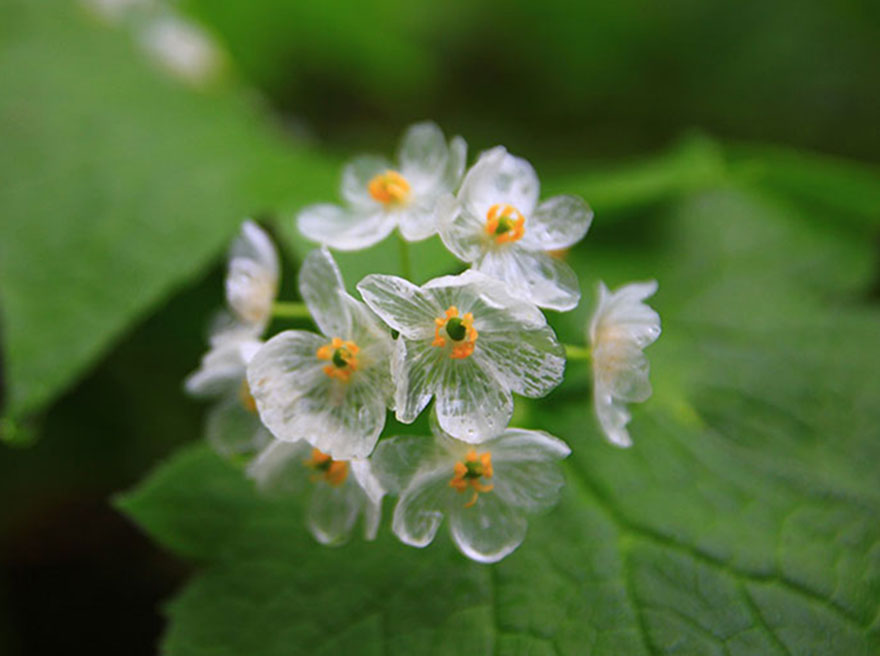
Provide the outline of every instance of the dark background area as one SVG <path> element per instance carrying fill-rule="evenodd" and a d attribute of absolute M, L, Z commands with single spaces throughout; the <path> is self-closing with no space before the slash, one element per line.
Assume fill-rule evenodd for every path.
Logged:
<path fill-rule="evenodd" d="M 368 8 L 352 0 L 313 3 L 186 0 L 180 7 L 203 22 L 229 51 L 235 72 L 258 90 L 285 124 L 343 155 L 366 148 L 389 151 L 404 125 L 427 116 L 468 139 L 473 152 L 499 141 L 534 162 L 541 173 L 566 170 L 570 162 L 608 162 L 661 149 L 692 129 L 722 139 L 784 144 L 872 162 L 880 160 L 880 3 L 855 1 L 706 2 L 626 0 L 616 3 L 512 0 L 452 1 L 439 8 L 386 0 Z M 0 654 L 60 654 L 82 646 L 91 654 L 153 654 L 162 623 L 159 607 L 186 578 L 187 568 L 158 550 L 107 503 L 115 493 L 131 487 L 176 446 L 199 438 L 203 407 L 182 395 L 181 380 L 195 367 L 204 348 L 204 323 L 222 297 L 222 255 L 213 270 L 142 322 L 40 420 L 38 442 L 30 448 L 1 447 L 0 466 Z"/>

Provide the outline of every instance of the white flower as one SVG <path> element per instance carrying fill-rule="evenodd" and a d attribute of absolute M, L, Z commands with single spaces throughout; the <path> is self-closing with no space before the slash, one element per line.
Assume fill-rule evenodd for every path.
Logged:
<path fill-rule="evenodd" d="M 443 435 L 435 429 L 435 440 L 423 437 L 396 437 L 381 441 L 372 459 L 375 470 L 385 486 L 401 494 L 394 512 L 392 529 L 401 541 L 414 547 L 425 547 L 432 541 L 445 515 L 455 544 L 468 558 L 490 564 L 502 559 L 522 543 L 527 529 L 526 515 L 548 509 L 557 503 L 564 479 L 557 462 L 568 456 L 571 451 L 564 442 L 544 432 L 510 428 L 485 443 L 475 447 Z"/>
<path fill-rule="evenodd" d="M 604 283 L 599 282 L 597 306 L 589 325 L 588 336 L 591 346 L 594 387 L 594 401 L 599 422 L 608 439 L 617 446 L 630 447 L 632 442 L 626 427 L 631 417 L 624 403 L 645 401 L 651 394 L 648 362 L 642 351 L 659 337 L 661 330 L 659 314 L 642 301 L 656 293 L 657 281 L 627 284 L 611 294 Z"/>
<path fill-rule="evenodd" d="M 399 333 L 392 362 L 392 373 L 395 383 L 396 416 L 401 422 L 412 423 L 434 395 L 436 412 L 441 428 L 456 438 L 475 443 L 483 441 L 508 424 L 513 410 L 511 391 L 530 397 L 542 397 L 561 381 L 565 365 L 564 350 L 541 312 L 529 302 L 510 294 L 503 283 L 472 270 L 459 275 L 437 278 L 420 288 L 401 278 L 387 275 L 368 275 L 357 286 L 367 304 Z"/>
<path fill-rule="evenodd" d="M 391 350 L 391 333 L 366 306 L 346 293 L 339 270 L 329 252 L 323 248 L 311 252 L 306 258 L 299 276 L 300 292 L 315 322 L 324 335 L 295 330 L 284 331 L 270 339 L 254 357 L 248 367 L 248 380 L 262 420 L 276 438 L 290 442 L 305 440 L 336 459 L 361 458 L 370 454 L 385 423 L 387 402 L 391 392 L 389 361 Z"/>
<path fill-rule="evenodd" d="M 592 220 L 593 212 L 582 200 L 574 196 L 556 196 L 539 203 L 539 182 L 534 170 L 527 161 L 508 154 L 502 146 L 484 153 L 466 175 L 457 197 L 444 196 L 437 210 L 438 230 L 443 241 L 454 254 L 480 271 L 505 282 L 511 291 L 527 298 L 538 306 L 564 311 L 576 306 L 580 297 L 577 277 L 568 265 L 547 252 L 568 248 L 584 237 Z"/>
<path fill-rule="evenodd" d="M 156 63 L 173 75 L 183 81 L 195 85 L 202 85 L 220 74 L 223 59 L 220 49 L 207 33 L 196 24 L 176 15 L 168 14 L 151 21 L 146 25 L 139 36 L 143 47 Z"/>
<path fill-rule="evenodd" d="M 286 442 L 275 440 L 249 465 L 248 474 L 255 480 L 260 491 L 273 496 L 307 493 L 305 488 L 310 487 L 306 510 L 307 525 L 316 540 L 326 545 L 337 545 L 348 541 L 359 515 L 363 514 L 365 539 L 372 540 L 376 537 L 381 515 L 381 506 L 384 490 L 372 472 L 370 463 L 366 460 L 339 461 L 333 459 L 304 441 Z"/>
<path fill-rule="evenodd" d="M 246 379 L 246 365 L 263 344 L 259 338 L 269 320 L 278 284 L 278 258 L 270 239 L 255 223 L 247 221 L 230 249 L 226 285 L 226 294 L 229 311 L 221 314 L 213 323 L 210 330 L 210 349 L 203 358 L 199 369 L 186 379 L 185 388 L 192 395 L 220 399 L 209 411 L 206 420 L 206 438 L 218 453 L 227 457 L 252 452 L 266 445 L 271 437 L 260 421 Z"/>
<path fill-rule="evenodd" d="M 348 207 L 326 204 L 313 205 L 302 210 L 298 217 L 298 228 L 307 238 L 340 250 L 359 250 L 380 242 L 397 226 L 407 241 L 422 240 L 436 233 L 434 214 L 438 197 L 456 189 L 462 177 L 466 155 L 466 145 L 462 137 L 453 137 L 448 146 L 440 128 L 431 122 L 409 126 L 402 139 L 395 167 L 384 158 L 376 156 L 360 156 L 344 167 L 341 192 Z"/>

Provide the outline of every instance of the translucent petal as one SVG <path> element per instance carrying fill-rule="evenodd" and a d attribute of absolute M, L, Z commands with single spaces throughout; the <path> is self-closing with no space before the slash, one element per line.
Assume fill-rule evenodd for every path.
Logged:
<path fill-rule="evenodd" d="M 398 153 L 398 160 L 401 166 L 400 171 L 405 178 L 419 191 L 435 190 L 443 181 L 448 165 L 449 153 L 443 132 L 437 125 L 431 122 L 422 122 L 410 126 L 405 132 L 402 138 Z"/>
<path fill-rule="evenodd" d="M 441 368 L 448 357 L 443 350 L 432 346 L 430 341 L 425 340 L 413 341 L 400 337 L 397 342 L 392 360 L 392 376 L 395 387 L 395 406 L 397 419 L 404 423 L 412 423 L 427 405 L 439 384 L 441 376 Z"/>
<path fill-rule="evenodd" d="M 438 201 L 436 213 L 438 232 L 445 246 L 457 257 L 466 262 L 474 262 L 482 256 L 486 247 L 485 220 L 480 220 L 468 211 L 451 195 L 447 195 Z"/>
<path fill-rule="evenodd" d="M 399 494 L 408 484 L 420 466 L 437 453 L 435 439 L 425 436 L 396 436 L 381 440 L 370 458 L 372 469 L 384 488 L 393 494 Z"/>
<path fill-rule="evenodd" d="M 225 282 L 227 303 L 241 321 L 255 328 L 256 333 L 261 332 L 270 319 L 272 304 L 277 293 L 279 270 L 277 253 L 269 237 L 254 222 L 246 221 L 243 225 L 240 233 L 230 248 L 227 276 Z"/>
<path fill-rule="evenodd" d="M 435 208 L 437 200 L 437 195 L 423 196 L 418 194 L 403 208 L 394 213 L 396 223 L 399 227 L 401 235 L 408 241 L 420 241 L 429 237 L 436 233 L 437 227 L 435 216 Z"/>
<path fill-rule="evenodd" d="M 560 195 L 548 199 L 540 203 L 533 213 L 526 218 L 525 233 L 519 245 L 532 250 L 553 250 L 567 248 L 578 242 L 586 235 L 593 218 L 593 211 L 580 197 L 568 195 Z"/>
<path fill-rule="evenodd" d="M 634 342 L 620 341 L 616 342 L 602 342 L 592 349 L 594 378 L 617 399 L 630 402 L 642 402 L 651 396 L 651 386 L 649 380 L 649 364 L 641 349 Z"/>
<path fill-rule="evenodd" d="M 530 512 L 537 512 L 551 507 L 558 502 L 560 492 L 565 482 L 558 461 L 568 456 L 571 451 L 564 442 L 544 432 L 518 429 L 509 429 L 482 447 L 491 452 L 494 472 L 493 481 L 495 485 L 494 492 L 512 506 Z"/>
<path fill-rule="evenodd" d="M 543 431 L 514 428 L 508 428 L 485 445 L 485 449 L 492 451 L 493 463 L 546 462 L 553 462 L 567 457 L 570 453 L 570 449 L 565 442 Z"/>
<path fill-rule="evenodd" d="M 456 192 L 462 180 L 466 164 L 467 154 L 467 145 L 464 139 L 460 136 L 456 136 L 450 140 L 449 147 L 449 157 L 447 161 L 447 167 L 444 176 L 444 190 L 450 192 Z"/>
<path fill-rule="evenodd" d="M 367 209 L 362 207 L 349 210 L 330 204 L 319 204 L 306 207 L 299 214 L 297 219 L 299 231 L 310 240 L 344 251 L 359 250 L 373 245 L 381 241 L 391 233 L 395 226 L 395 218 L 378 207 Z"/>
<path fill-rule="evenodd" d="M 475 561 L 486 563 L 494 563 L 508 555 L 520 545 L 525 538 L 527 527 L 527 522 L 521 511 L 505 502 L 497 493 L 489 492 L 480 494 L 475 504 L 470 507 L 464 507 L 466 499 L 458 498 L 450 510 L 450 529 L 454 541 L 463 554 Z M 468 495 L 467 491 L 460 496 Z"/>
<path fill-rule="evenodd" d="M 438 378 L 435 390 L 435 409 L 439 426 L 449 435 L 469 443 L 480 443 L 494 436 L 509 423 L 513 411 L 512 396 L 506 387 L 502 384 L 473 357 L 458 359 L 443 357 L 434 373 Z"/>
<path fill-rule="evenodd" d="M 343 198 L 354 207 L 365 211 L 379 209 L 380 205 L 369 195 L 368 185 L 373 178 L 393 168 L 389 161 L 383 157 L 371 155 L 361 155 L 347 162 L 343 169 L 341 192 Z"/>
<path fill-rule="evenodd" d="M 253 261 L 268 275 L 277 281 L 279 274 L 279 262 L 276 250 L 269 236 L 255 222 L 248 220 L 243 223 L 240 234 L 231 246 L 228 258 L 231 261 L 238 259 L 243 259 Z"/>
<path fill-rule="evenodd" d="M 659 337 L 661 330 L 660 316 L 656 312 L 642 301 L 653 295 L 657 289 L 656 280 L 643 283 L 633 283 L 623 286 L 612 294 L 601 281 L 598 287 L 598 301 L 589 328 L 589 340 L 594 346 L 601 342 L 628 340 L 643 348 L 652 343 Z"/>
<path fill-rule="evenodd" d="M 446 307 L 441 307 L 433 301 L 432 296 L 403 278 L 389 275 L 371 274 L 358 283 L 357 287 L 367 305 L 389 325 L 406 337 L 412 339 L 426 338 L 433 335 L 435 318 L 443 315 Z"/>
<path fill-rule="evenodd" d="M 195 396 L 210 397 L 235 391 L 240 387 L 244 378 L 247 363 L 254 353 L 262 344 L 257 340 L 246 339 L 241 341 L 229 339 L 225 341 L 221 341 L 214 346 L 203 356 L 199 369 L 189 376 L 185 382 L 185 388 L 187 392 Z"/>
<path fill-rule="evenodd" d="M 545 395 L 562 381 L 566 362 L 564 348 L 557 340 L 551 328 L 547 327 L 541 329 L 516 332 L 484 332 L 478 338 L 479 349 L 475 349 L 474 357 L 488 368 L 494 370 L 502 385 L 519 394 L 535 398 Z"/>
<path fill-rule="evenodd" d="M 306 512 L 307 525 L 317 541 L 323 544 L 336 546 L 345 543 L 350 537 L 355 523 L 366 502 L 366 495 L 357 483 L 349 476 L 343 484 L 335 486 L 321 480 L 315 481 Z"/>
<path fill-rule="evenodd" d="M 489 251 L 476 265 L 479 271 L 506 283 L 511 290 L 539 306 L 560 311 L 572 310 L 580 300 L 580 292 L 577 276 L 566 263 L 543 252 L 528 251 L 513 247 Z"/>
<path fill-rule="evenodd" d="M 348 305 L 344 299 L 345 294 L 344 285 L 339 268 L 328 250 L 324 247 L 312 251 L 306 256 L 299 273 L 299 289 L 313 319 L 321 332 L 330 337 L 338 337 L 347 339 L 351 331 L 351 320 L 348 310 Z"/>
<path fill-rule="evenodd" d="M 361 487 L 365 495 L 364 516 L 364 529 L 365 539 L 372 540 L 376 537 L 381 517 L 382 499 L 385 493 L 385 489 L 375 474 L 369 460 L 352 460 L 349 464 L 356 483 Z"/>
<path fill-rule="evenodd" d="M 621 447 L 629 447 L 633 444 L 626 427 L 631 417 L 624 404 L 615 400 L 612 395 L 605 387 L 598 383 L 594 383 L 594 403 L 598 420 L 603 431 L 610 442 Z"/>
<path fill-rule="evenodd" d="M 217 453 L 226 458 L 239 455 L 250 455 L 264 448 L 272 439 L 255 412 L 246 408 L 239 393 L 233 392 L 209 409 L 206 419 L 205 436 L 208 442 Z"/>
<path fill-rule="evenodd" d="M 455 493 L 449 484 L 453 474 L 454 461 L 445 464 L 435 463 L 433 467 L 420 470 L 400 496 L 394 511 L 392 529 L 399 539 L 410 546 L 425 547 L 432 541 L 442 521 L 444 512 Z"/>
<path fill-rule="evenodd" d="M 287 442 L 272 440 L 250 464 L 247 469 L 248 476 L 254 480 L 260 492 L 269 496 L 278 497 L 301 494 L 306 488 L 308 480 L 308 473 L 303 463 L 308 457 L 312 447 L 303 441 Z"/>
<path fill-rule="evenodd" d="M 528 218 L 533 212 L 539 196 L 540 187 L 536 172 L 526 160 L 512 156 L 504 148 L 499 146 L 483 153 L 465 177 L 458 197 L 461 202 L 475 217 L 485 219 L 492 204 L 510 204 Z"/>

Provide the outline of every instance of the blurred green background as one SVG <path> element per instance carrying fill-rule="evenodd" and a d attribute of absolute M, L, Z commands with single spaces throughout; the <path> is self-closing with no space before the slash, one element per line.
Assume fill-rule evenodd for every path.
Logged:
<path fill-rule="evenodd" d="M 663 234 L 635 219 L 662 214 L 670 201 L 712 184 L 724 165 L 795 195 L 834 225 L 858 225 L 857 239 L 877 255 L 877 168 L 880 151 L 880 3 L 865 0 L 817 1 L 625 0 L 613 3 L 554 0 L 451 0 L 444 3 L 259 0 L 183 0 L 172 9 L 202 26 L 226 54 L 218 78 L 194 86 L 158 71 L 142 48 L 139 19 L 165 10 L 155 3 L 134 3 L 133 13 L 103 13 L 90 4 L 1 0 L 0 16 L 0 187 L 5 437 L 0 456 L 0 654 L 56 654 L 86 644 L 91 654 L 153 654 L 163 623 L 157 607 L 184 582 L 189 567 L 154 546 L 108 505 L 108 497 L 131 487 L 177 446 L 199 439 L 203 407 L 182 395 L 181 382 L 204 351 L 204 323 L 221 301 L 224 248 L 244 213 L 285 221 L 303 202 L 334 199 L 338 162 L 359 150 L 390 152 L 404 126 L 427 117 L 468 140 L 471 155 L 498 142 L 534 163 L 548 190 L 582 192 L 598 212 L 590 249 L 626 253 L 626 243 L 648 244 Z M 861 269 L 860 302 L 876 305 L 879 287 L 874 258 Z M 292 289 L 297 244 L 287 251 L 286 289 Z M 93 312 L 77 295 L 102 299 L 108 315 Z M 644 276 L 661 276 L 648 261 L 639 266 Z M 160 234 L 142 253 L 140 236 Z M 87 234 L 100 223 L 102 237 L 91 241 Z M 281 222 L 276 234 L 289 235 L 289 223 Z M 572 323 L 559 329 L 577 340 Z M 350 272 L 370 265 L 350 260 Z"/>

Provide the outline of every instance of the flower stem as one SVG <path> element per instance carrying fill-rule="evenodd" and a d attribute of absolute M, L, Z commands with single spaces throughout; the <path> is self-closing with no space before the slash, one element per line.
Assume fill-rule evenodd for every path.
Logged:
<path fill-rule="evenodd" d="M 568 359 L 589 361 L 591 358 L 591 350 L 587 347 L 569 344 L 563 344 Z"/>
<path fill-rule="evenodd" d="M 272 310 L 273 316 L 281 318 L 303 319 L 307 319 L 311 316 L 305 304 L 297 302 L 274 302 Z"/>
<path fill-rule="evenodd" d="M 409 249 L 409 245 L 405 238 L 398 231 L 399 247 L 399 253 L 401 276 L 410 281 L 412 277 Z"/>

